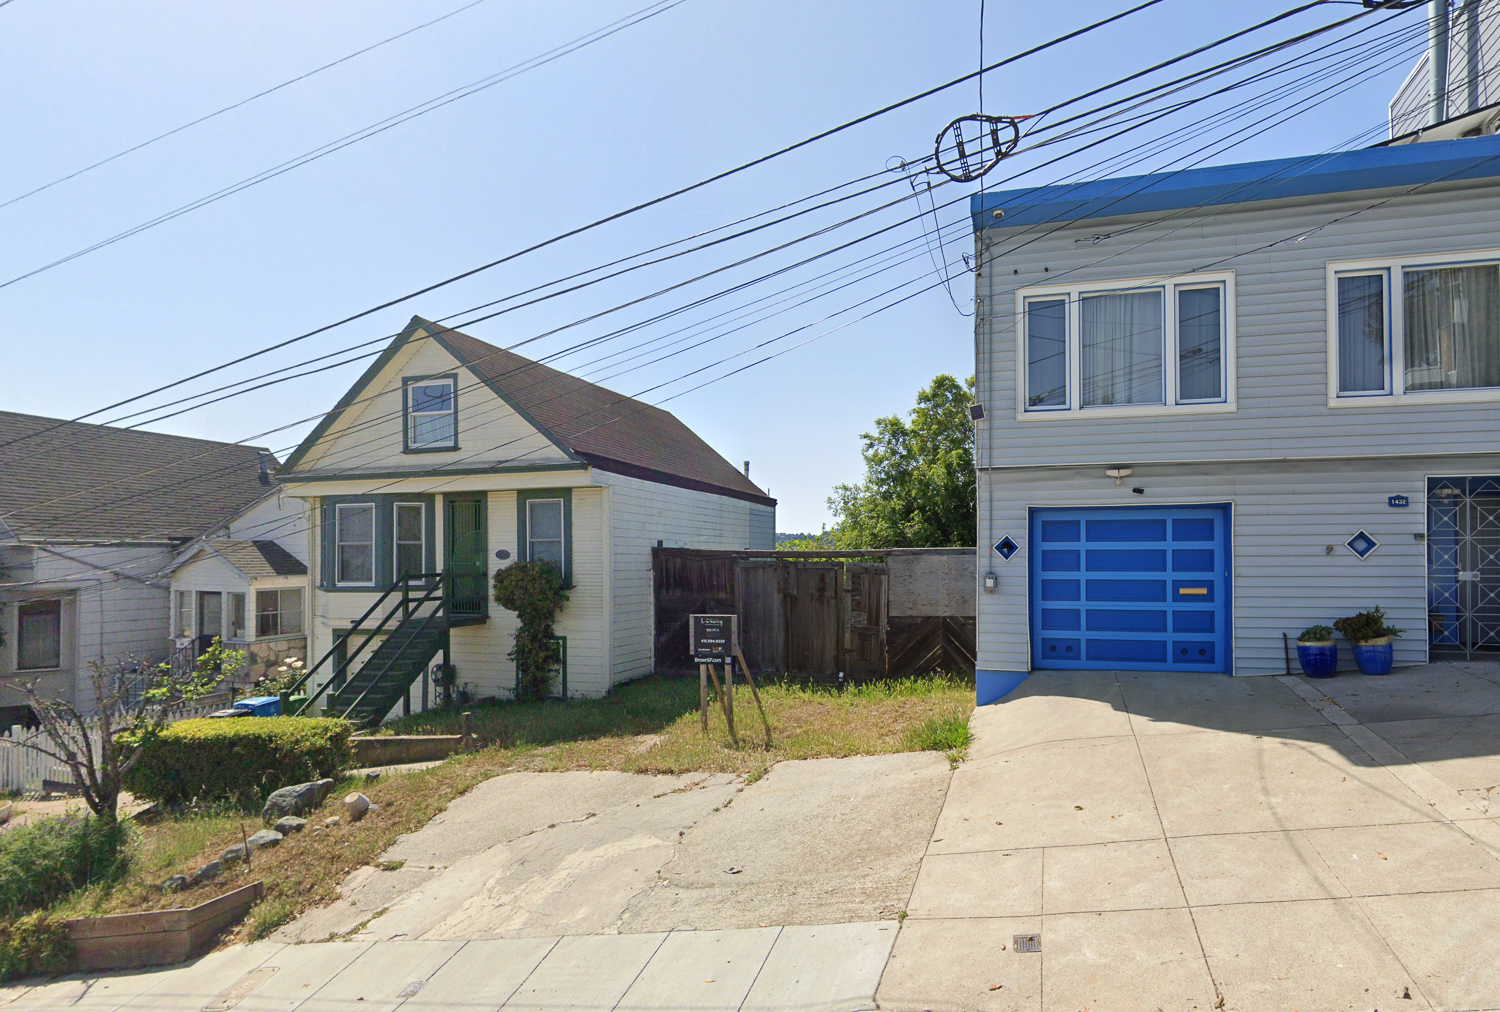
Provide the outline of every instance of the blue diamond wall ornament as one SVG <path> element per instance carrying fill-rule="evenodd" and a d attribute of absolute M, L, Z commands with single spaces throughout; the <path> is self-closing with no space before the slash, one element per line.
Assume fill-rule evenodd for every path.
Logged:
<path fill-rule="evenodd" d="M 1371 536 L 1363 530 L 1360 530 L 1345 543 L 1347 548 L 1362 560 L 1379 547 L 1379 543 Z"/>
<path fill-rule="evenodd" d="M 1008 561 L 1015 553 L 1019 551 L 1019 545 L 1007 536 L 994 545 L 994 551 L 998 553 L 1004 560 Z"/>

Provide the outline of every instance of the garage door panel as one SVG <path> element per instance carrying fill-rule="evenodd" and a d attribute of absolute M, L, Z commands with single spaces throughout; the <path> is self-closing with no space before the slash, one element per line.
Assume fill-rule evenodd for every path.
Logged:
<path fill-rule="evenodd" d="M 1168 627 L 1168 614 L 1165 609 L 1151 610 L 1127 609 L 1091 609 L 1087 613 L 1087 629 L 1092 632 L 1166 632 Z"/>
<path fill-rule="evenodd" d="M 1087 583 L 1087 600 L 1091 602 L 1134 602 L 1163 601 L 1167 599 L 1166 582 L 1161 580 L 1089 579 Z"/>
<path fill-rule="evenodd" d="M 1167 554 L 1165 550 L 1157 549 L 1129 549 L 1099 550 L 1087 551 L 1087 568 L 1089 572 L 1167 572 Z"/>
<path fill-rule="evenodd" d="M 1229 551 L 1227 506 L 1034 508 L 1030 536 L 1039 545 L 1030 558 L 1032 662 L 1036 668 L 1226 671 L 1230 663 L 1228 644 Z"/>

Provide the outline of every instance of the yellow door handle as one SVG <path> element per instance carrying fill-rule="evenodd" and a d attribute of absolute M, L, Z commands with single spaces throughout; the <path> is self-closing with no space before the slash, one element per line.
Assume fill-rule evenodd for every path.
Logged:
<path fill-rule="evenodd" d="M 1179 588 L 1178 595 L 1188 595 L 1207 596 L 1209 590 L 1203 587 L 1191 588 Z"/>

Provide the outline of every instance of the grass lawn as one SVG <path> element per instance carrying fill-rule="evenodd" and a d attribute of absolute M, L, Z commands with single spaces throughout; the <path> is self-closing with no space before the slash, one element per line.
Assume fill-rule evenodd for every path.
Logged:
<path fill-rule="evenodd" d="M 136 858 L 122 881 L 77 892 L 51 909 L 57 916 L 81 916 L 195 905 L 257 879 L 265 881 L 268 895 L 225 940 L 244 941 L 263 937 L 304 910 L 334 900 L 338 883 L 355 868 L 372 863 L 400 835 L 418 830 L 452 800 L 487 778 L 507 772 L 603 769 L 645 773 L 732 772 L 758 780 L 776 761 L 925 750 L 943 751 L 956 764 L 968 745 L 968 716 L 973 706 L 973 681 L 935 677 L 854 687 L 844 691 L 777 682 L 760 689 L 773 736 L 770 748 L 748 687 L 736 689 L 735 716 L 741 744 L 732 744 L 722 712 L 711 706 L 710 732 L 705 737 L 698 724 L 696 682 L 650 678 L 625 685 L 604 699 L 471 706 L 472 728 L 484 747 L 418 773 L 385 776 L 372 783 L 350 778 L 340 785 L 306 830 L 272 850 L 256 851 L 250 868 L 234 867 L 214 881 L 177 894 L 162 894 L 158 885 L 171 874 L 188 874 L 260 827 L 256 813 L 223 810 L 148 820 L 136 829 Z M 341 814 L 340 798 L 358 788 L 381 807 L 359 823 L 312 831 L 327 816 Z M 458 733 L 458 715 L 432 712 L 388 725 L 391 733 Z"/>

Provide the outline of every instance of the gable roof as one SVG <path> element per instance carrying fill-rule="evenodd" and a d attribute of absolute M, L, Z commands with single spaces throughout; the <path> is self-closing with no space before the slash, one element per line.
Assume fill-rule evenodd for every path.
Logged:
<path fill-rule="evenodd" d="M 546 437 L 578 461 L 604 471 L 774 506 L 776 502 L 670 412 L 615 392 L 414 315 L 403 332 L 288 459 L 282 471 L 291 471 L 403 345 L 420 336 L 429 336 Z"/>
<path fill-rule="evenodd" d="M 210 538 L 202 541 L 194 555 L 204 552 L 216 554 L 232 565 L 251 580 L 274 577 L 306 576 L 308 572 L 307 566 L 275 541 Z"/>
<path fill-rule="evenodd" d="M 262 448 L 0 411 L 0 525 L 21 540 L 182 542 L 202 536 L 269 493 L 259 479 Z"/>
<path fill-rule="evenodd" d="M 971 195 L 971 215 L 975 231 L 1191 208 L 1439 183 L 1500 178 L 1500 135 L 1416 144 L 1386 145 L 1339 152 L 1022 189 Z"/>

